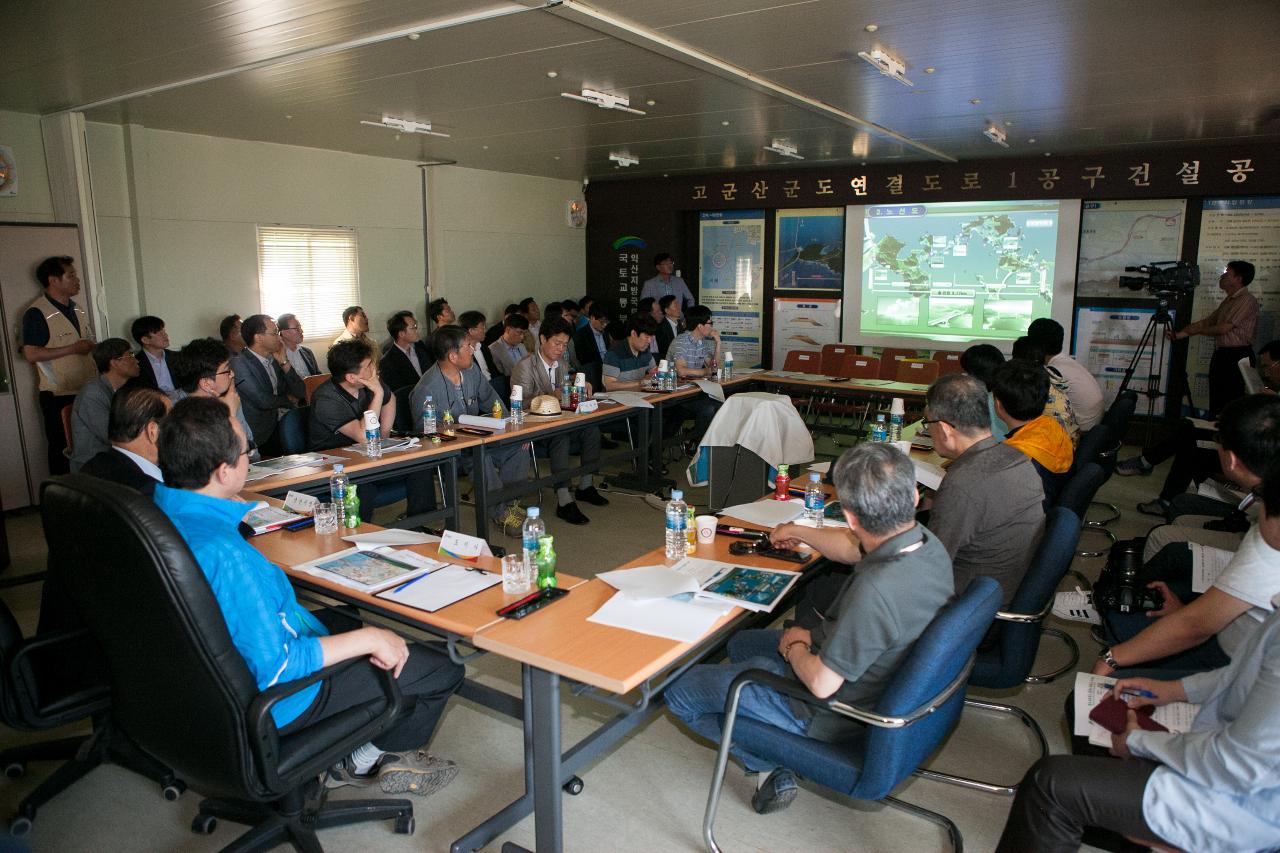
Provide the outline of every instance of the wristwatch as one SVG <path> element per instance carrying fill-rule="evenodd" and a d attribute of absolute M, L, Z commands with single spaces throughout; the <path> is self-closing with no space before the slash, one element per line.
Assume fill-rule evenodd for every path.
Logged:
<path fill-rule="evenodd" d="M 1101 648 L 1098 654 L 1098 658 L 1113 670 L 1116 670 L 1121 668 L 1117 661 L 1113 658 L 1111 646 Z"/>
<path fill-rule="evenodd" d="M 790 663 L 790 656 L 791 650 L 794 646 L 799 645 L 805 646 L 806 650 L 812 652 L 812 647 L 802 640 L 795 640 L 787 645 L 784 651 L 783 657 L 785 662 Z"/>

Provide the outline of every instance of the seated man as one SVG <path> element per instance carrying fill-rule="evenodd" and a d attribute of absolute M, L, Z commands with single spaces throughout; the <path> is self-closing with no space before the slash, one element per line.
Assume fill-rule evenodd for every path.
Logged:
<path fill-rule="evenodd" d="M 643 381 L 656 372 L 656 363 L 649 347 L 656 327 L 651 318 L 637 313 L 628 318 L 628 336 L 626 340 L 610 349 L 603 357 L 603 384 L 606 391 L 641 389 Z"/>
<path fill-rule="evenodd" d="M 516 366 L 530 355 L 524 342 L 529 330 L 529 322 L 521 313 L 512 313 L 504 319 L 502 335 L 489 347 L 496 370 L 504 376 L 510 377 Z"/>
<path fill-rule="evenodd" d="M 120 338 L 110 338 L 94 345 L 91 355 L 100 375 L 85 385 L 75 397 L 70 419 L 70 441 L 72 448 L 70 463 L 71 473 L 78 472 L 82 466 L 99 453 L 109 448 L 109 420 L 112 400 L 116 392 L 139 374 L 139 364 L 127 341 Z"/>
<path fill-rule="evenodd" d="M 131 335 L 138 343 L 140 348 L 135 354 L 140 366 L 139 376 L 129 384 L 158 389 L 167 394 L 173 391 L 174 387 L 168 360 L 172 354 L 167 350 L 170 342 L 163 319 L 148 315 L 136 319 L 131 326 Z"/>
<path fill-rule="evenodd" d="M 1044 413 L 1050 380 L 1043 366 L 1019 360 L 1012 360 L 998 367 L 992 376 L 992 392 L 995 398 L 997 415 L 1011 428 L 1004 442 L 1024 453 L 1031 459 L 1042 482 L 1046 507 L 1053 504 L 1073 465 L 1074 451 L 1070 437 L 1055 418 Z"/>
<path fill-rule="evenodd" d="M 410 406 L 414 412 L 420 412 L 428 394 L 432 397 L 439 418 L 449 411 L 455 419 L 465 414 L 491 416 L 495 402 L 500 406 L 504 417 L 509 413 L 506 406 L 480 372 L 474 353 L 474 345 L 458 326 L 442 326 L 432 333 L 430 343 L 433 363 L 428 367 L 410 395 Z M 526 445 L 510 445 L 491 450 L 485 455 L 489 463 L 483 473 L 483 488 L 493 492 L 528 479 L 529 459 Z M 506 531 L 518 532 L 524 520 L 524 511 L 517 503 L 509 501 L 490 507 L 490 517 Z M 470 454 L 464 454 L 459 461 L 461 471 L 475 479 Z"/>
<path fill-rule="evenodd" d="M 995 414 L 994 397 L 990 392 L 991 378 L 996 368 L 1005 362 L 1004 354 L 992 344 L 975 344 L 965 350 L 960 359 L 963 372 L 977 379 L 988 389 L 988 405 L 992 434 L 1000 440 L 1009 431 L 1007 425 Z"/>
<path fill-rule="evenodd" d="M 312 350 L 303 344 L 305 334 L 298 317 L 290 312 L 277 317 L 278 329 L 286 358 L 298 376 L 304 379 L 320 373 L 318 362 Z"/>
<path fill-rule="evenodd" d="M 244 414 L 261 452 L 266 456 L 281 455 L 283 448 L 278 427 L 281 418 L 305 399 L 305 384 L 286 357 L 276 322 L 268 315 L 254 314 L 243 320 L 242 332 L 247 348 L 232 360 L 236 384 Z"/>
<path fill-rule="evenodd" d="M 669 351 L 670 345 L 679 334 L 685 331 L 684 322 L 681 315 L 682 307 L 680 300 L 673 293 L 660 298 L 657 303 L 663 319 L 659 322 L 656 333 L 657 337 L 659 352 L 665 353 Z"/>
<path fill-rule="evenodd" d="M 111 448 L 96 455 L 81 468 L 81 473 L 125 485 L 147 495 L 152 494 L 156 483 L 163 480 L 158 464 L 157 443 L 160 423 L 171 407 L 170 398 L 156 389 L 141 387 L 121 389 L 112 400 L 108 432 Z"/>
<path fill-rule="evenodd" d="M 950 561 L 939 539 L 914 520 L 917 494 L 913 464 L 902 452 L 885 443 L 863 443 L 845 452 L 831 470 L 849 531 L 833 531 L 843 539 L 847 551 L 865 551 L 857 569 L 842 588 L 828 619 L 813 628 L 741 631 L 728 642 L 730 665 L 704 664 L 693 667 L 664 692 L 669 710 L 694 732 L 710 740 L 717 741 L 729 685 L 744 670 L 757 668 L 799 679 L 818 700 L 834 696 L 850 704 L 872 707 L 914 642 L 955 592 Z M 742 692 L 739 713 L 791 732 L 826 741 L 841 741 L 859 729 L 858 724 L 832 713 L 788 700 L 767 687 L 753 686 Z M 750 773 L 761 774 L 751 806 L 762 815 L 785 808 L 798 793 L 794 773 L 734 748 L 733 753 Z"/>
<path fill-rule="evenodd" d="M 239 314 L 230 314 L 222 319 L 219 326 L 220 339 L 232 356 L 238 355 L 245 347 L 242 335 L 242 320 Z"/>
<path fill-rule="evenodd" d="M 489 327 L 484 336 L 484 343 L 487 345 L 493 345 L 501 336 L 505 327 L 505 319 L 519 311 L 519 305 L 512 303 L 506 306 L 499 320 Z"/>
<path fill-rule="evenodd" d="M 212 338 L 194 339 L 177 353 L 173 361 L 176 389 L 170 396 L 175 403 L 189 396 L 214 398 L 222 401 L 235 416 L 245 434 L 250 446 L 250 462 L 256 462 L 261 458 L 255 444 L 251 428 L 244 416 L 235 383 L 235 375 L 230 362 L 232 356 L 227 346 Z"/>
<path fill-rule="evenodd" d="M 493 368 L 489 348 L 484 342 L 487 321 L 485 316 L 482 312 L 474 310 L 468 310 L 459 315 L 458 324 L 472 345 L 473 357 L 474 364 L 486 381 L 492 384 Z M 501 398 L 508 394 L 499 394 Z"/>
<path fill-rule="evenodd" d="M 362 341 L 353 340 L 334 345 L 327 354 L 327 365 L 332 378 L 315 389 L 312 396 L 309 424 L 310 447 L 320 450 L 354 444 L 363 446 L 365 438 L 363 416 L 366 411 L 377 412 L 384 436 L 395 421 L 396 398 L 375 373 L 370 347 Z M 405 476 L 402 481 L 405 486 L 408 516 L 414 516 L 436 509 L 435 484 L 431 471 L 419 471 Z M 358 493 L 366 520 L 372 517 L 372 509 L 378 507 L 378 487 L 366 482 L 359 485 Z"/>
<path fill-rule="evenodd" d="M 1096 378 L 1080 363 L 1063 352 L 1065 333 L 1061 324 L 1049 318 L 1038 318 L 1029 325 L 1027 335 L 1043 350 L 1046 366 L 1054 368 L 1066 380 L 1068 398 L 1077 423 L 1081 431 L 1088 431 L 1100 422 L 1104 413 L 1104 402 L 1101 388 Z"/>
<path fill-rule="evenodd" d="M 511 385 L 522 385 L 525 402 L 539 395 L 559 396 L 559 390 L 566 377 L 572 379 L 564 356 L 570 337 L 569 325 L 560 316 L 547 316 L 540 323 L 538 351 L 516 365 L 511 376 Z M 598 470 L 601 444 L 600 429 L 593 424 L 574 431 L 573 437 L 580 442 L 580 461 L 589 471 L 580 475 L 576 491 L 570 495 L 567 478 L 555 482 L 557 493 L 557 518 L 579 525 L 588 523 L 589 519 L 575 503 L 580 500 L 598 506 L 606 506 L 609 502 L 592 485 L 591 470 Z M 570 469 L 571 435 L 560 433 L 547 438 L 553 475 Z M 591 396 L 592 389 L 588 383 L 587 392 Z"/>
<path fill-rule="evenodd" d="M 1133 707 L 1183 701 L 1201 705 L 1189 733 L 1143 731 L 1133 710 L 1128 710 L 1126 730 L 1111 737 L 1111 752 L 1124 761 L 1109 757 L 1053 755 L 1037 762 L 1022 780 L 997 849 L 998 853 L 1064 853 L 1080 849 L 1085 827 L 1095 827 L 1135 839 L 1144 847 L 1157 842 L 1162 850 L 1209 851 L 1275 850 L 1280 846 L 1280 764 L 1275 760 L 1280 741 L 1280 617 L 1275 611 L 1249 635 L 1229 666 L 1171 681 L 1142 678 L 1121 679 L 1114 686 L 1113 695 Z"/>
<path fill-rule="evenodd" d="M 450 325 L 456 323 L 456 318 L 454 313 L 447 300 L 442 297 L 431 300 L 427 307 L 427 315 L 431 322 L 433 329 L 443 325 Z"/>
<path fill-rule="evenodd" d="M 422 341 L 418 322 L 411 311 L 404 310 L 395 312 L 387 322 L 387 329 L 390 336 L 390 344 L 386 347 L 378 364 L 378 371 L 383 381 L 393 392 L 416 385 L 423 373 L 430 367 L 432 360 L 429 349 Z"/>
<path fill-rule="evenodd" d="M 286 575 L 240 536 L 237 526 L 249 506 L 237 499 L 247 475 L 247 445 L 238 424 L 220 404 L 194 397 L 180 402 L 162 424 L 159 441 L 160 464 L 166 484 L 156 486 L 155 500 L 187 543 L 210 584 L 235 647 L 243 657 L 260 690 L 302 678 L 344 660 L 367 656 L 374 665 L 395 674 L 410 711 L 371 743 L 364 744 L 331 770 L 326 785 L 378 785 L 385 793 L 431 794 L 448 784 L 457 773 L 457 764 L 429 755 L 425 749 L 449 699 L 463 681 L 464 668 L 438 652 L 422 646 L 408 646 L 401 637 L 385 629 L 371 626 L 357 627 L 354 620 L 330 608 L 313 613 L 299 605 Z M 282 735 L 292 734 L 382 695 L 374 676 L 365 668 L 352 668 L 285 698 L 272 708 L 272 716 Z"/>
<path fill-rule="evenodd" d="M 598 383 L 601 378 L 601 365 L 603 358 L 609 347 L 605 331 L 608 324 L 608 314 L 604 307 L 593 304 L 588 311 L 588 323 L 576 331 L 573 336 L 574 347 L 579 368 L 586 374 L 588 381 Z"/>
<path fill-rule="evenodd" d="M 1039 345 L 1026 335 L 1016 339 L 1013 345 L 1011 359 L 1029 362 L 1037 366 L 1042 366 L 1049 378 L 1049 390 L 1044 409 L 1044 414 L 1051 416 L 1060 424 L 1071 440 L 1073 448 L 1078 444 L 1081 431 L 1070 404 L 1066 380 L 1056 368 L 1045 364 L 1045 358 Z"/>
<path fill-rule="evenodd" d="M 380 354 L 378 345 L 369 334 L 369 322 L 367 314 L 361 306 L 350 306 L 343 310 L 342 317 L 345 330 L 334 339 L 333 345 L 346 341 L 357 340 L 367 344 L 370 348 L 374 363 L 377 364 Z"/>
<path fill-rule="evenodd" d="M 666 359 L 673 366 L 681 380 L 712 377 L 721 357 L 721 335 L 714 327 L 710 309 L 698 304 L 687 311 L 685 318 L 687 330 L 674 338 L 666 353 Z M 685 417 L 694 417 L 695 429 L 690 435 L 690 441 L 696 447 L 701 441 L 720 407 L 720 403 L 703 392 L 681 404 L 677 411 Z M 683 419 L 678 415 L 669 420 L 678 426 Z"/>

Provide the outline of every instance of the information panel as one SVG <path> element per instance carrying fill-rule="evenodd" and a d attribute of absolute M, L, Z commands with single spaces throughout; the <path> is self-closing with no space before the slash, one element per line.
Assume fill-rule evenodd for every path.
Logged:
<path fill-rule="evenodd" d="M 700 214 L 700 279 L 699 302 L 712 310 L 715 324 L 722 337 L 722 350 L 732 351 L 736 366 L 760 366 L 762 357 L 762 314 L 765 228 L 765 211 L 748 211 L 704 212 Z"/>
<path fill-rule="evenodd" d="M 1081 227 L 1076 293 L 1077 298 L 1092 297 L 1152 299 L 1146 291 L 1135 292 L 1120 289 L 1118 280 L 1127 266 L 1140 266 L 1152 263 L 1180 260 L 1186 207 L 1186 199 L 1153 199 L 1143 200 L 1085 201 L 1082 206 Z"/>
<path fill-rule="evenodd" d="M 1076 308 L 1072 348 L 1075 357 L 1098 380 L 1103 392 L 1105 405 L 1109 406 L 1118 394 L 1126 369 L 1132 361 L 1148 325 L 1155 313 L 1155 307 L 1143 305 L 1118 308 L 1093 306 Z M 1147 346 L 1135 366 L 1135 371 L 1129 387 L 1141 393 L 1148 388 L 1153 363 L 1159 355 L 1161 340 L 1153 340 L 1154 346 Z M 1159 376 L 1158 389 L 1162 395 L 1168 392 L 1170 366 L 1172 362 L 1172 344 L 1165 341 L 1163 362 L 1153 371 Z M 1159 397 L 1150 410 L 1159 415 L 1165 411 L 1165 397 Z M 1145 415 L 1148 410 L 1145 397 L 1140 397 L 1137 412 Z M 1169 310 L 1171 321 L 1176 319 L 1175 311 Z M 1162 333 L 1157 329 L 1153 334 L 1158 336 Z"/>
<path fill-rule="evenodd" d="M 844 262 L 844 208 L 819 208 L 815 209 L 779 210 L 775 212 L 775 287 L 780 290 L 833 290 L 839 293 L 843 288 Z"/>
<path fill-rule="evenodd" d="M 840 300 L 835 298 L 775 298 L 772 302 L 774 323 L 772 362 L 773 369 L 782 369 L 787 352 L 798 351 L 820 352 L 825 344 L 840 343 Z"/>

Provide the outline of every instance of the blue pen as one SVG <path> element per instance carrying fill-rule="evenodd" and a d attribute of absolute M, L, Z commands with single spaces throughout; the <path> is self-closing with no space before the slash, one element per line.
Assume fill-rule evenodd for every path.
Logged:
<path fill-rule="evenodd" d="M 1156 699 L 1157 697 L 1155 693 L 1144 689 L 1136 688 L 1127 688 L 1122 691 L 1122 695 L 1133 696 L 1150 699 Z"/>
<path fill-rule="evenodd" d="M 394 594 L 398 594 L 410 586 L 416 583 L 420 580 L 428 576 L 430 572 L 424 572 L 424 573 L 397 587 L 391 592 Z"/>

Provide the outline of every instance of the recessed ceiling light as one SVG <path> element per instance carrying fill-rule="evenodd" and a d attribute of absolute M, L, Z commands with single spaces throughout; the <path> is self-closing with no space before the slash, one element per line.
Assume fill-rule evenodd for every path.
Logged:
<path fill-rule="evenodd" d="M 288 120 L 292 120 L 294 116 L 291 114 L 286 114 L 285 117 Z"/>
<path fill-rule="evenodd" d="M 1006 120 L 1002 123 L 1007 127 L 1011 127 L 1014 126 L 1015 122 L 1011 120 Z"/>
<path fill-rule="evenodd" d="M 421 34 L 416 32 L 408 35 L 407 38 L 412 41 L 416 41 L 421 38 Z"/>
<path fill-rule="evenodd" d="M 879 28 L 877 24 L 872 23 L 865 26 L 864 30 L 869 33 L 873 33 L 877 32 Z"/>
<path fill-rule="evenodd" d="M 554 70 L 550 70 L 546 72 L 546 76 L 553 79 L 558 77 L 558 72 Z"/>
<path fill-rule="evenodd" d="M 932 74 L 936 72 L 936 67 L 929 66 L 923 69 L 925 74 Z"/>
<path fill-rule="evenodd" d="M 646 103 L 647 106 L 656 106 L 657 102 L 653 99 L 647 99 L 645 103 Z"/>
<path fill-rule="evenodd" d="M 1045 152 L 1044 156 L 1047 157 L 1048 157 L 1052 156 L 1052 152 Z"/>
<path fill-rule="evenodd" d="M 484 150 L 488 150 L 490 146 L 486 145 L 482 145 L 482 149 Z"/>
<path fill-rule="evenodd" d="M 973 105 L 978 105 L 982 103 L 981 98 L 973 98 L 968 102 Z"/>
<path fill-rule="evenodd" d="M 669 178 L 669 174 L 664 172 L 662 176 L 665 178 Z"/>
<path fill-rule="evenodd" d="M 722 120 L 721 123 L 722 126 L 726 126 L 726 127 L 730 125 L 730 122 L 727 120 Z"/>
<path fill-rule="evenodd" d="M 554 155 L 553 159 L 557 161 L 558 161 L 561 159 L 560 155 Z"/>
<path fill-rule="evenodd" d="M 1033 144 L 1036 142 L 1036 138 L 1032 137 L 1027 139 L 1027 142 Z"/>

